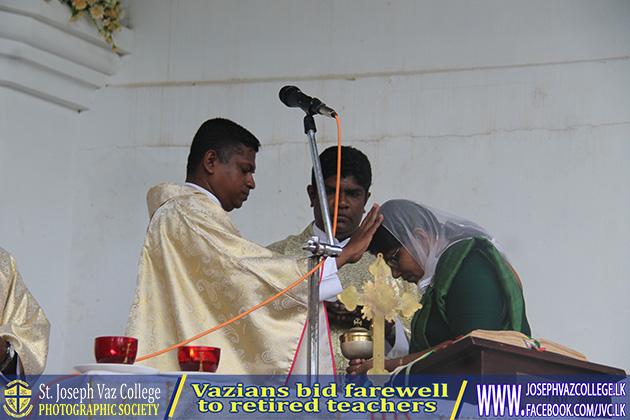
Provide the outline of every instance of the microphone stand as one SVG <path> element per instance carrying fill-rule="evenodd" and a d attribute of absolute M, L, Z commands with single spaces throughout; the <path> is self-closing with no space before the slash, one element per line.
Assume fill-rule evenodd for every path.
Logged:
<path fill-rule="evenodd" d="M 334 245 L 334 240 L 323 176 L 318 153 L 315 134 L 316 130 L 314 118 L 310 112 L 304 118 L 304 128 L 309 140 L 310 149 L 320 207 L 326 235 L 327 243 L 321 243 L 316 236 L 311 237 L 302 248 L 311 252 L 308 262 L 309 271 L 319 263 L 321 257 L 338 257 L 341 253 L 341 248 Z M 319 374 L 319 281 L 321 268 L 309 275 L 308 284 L 308 315 L 307 319 L 308 327 L 307 356 L 307 374 L 312 384 Z"/>

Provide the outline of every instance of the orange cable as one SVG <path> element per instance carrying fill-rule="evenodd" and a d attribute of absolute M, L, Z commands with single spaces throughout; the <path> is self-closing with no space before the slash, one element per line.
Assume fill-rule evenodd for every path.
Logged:
<path fill-rule="evenodd" d="M 337 236 L 336 235 L 337 222 L 340 187 L 341 169 L 341 131 L 340 120 L 337 114 L 335 117 L 337 123 L 338 135 L 337 158 L 337 170 L 336 185 L 335 200 L 333 222 L 333 237 Z"/>
<path fill-rule="evenodd" d="M 178 347 L 186 345 L 191 342 L 206 335 L 232 323 L 240 319 L 263 306 L 274 300 L 278 297 L 287 292 L 313 273 L 324 264 L 324 259 L 319 264 L 306 274 L 288 287 L 270 298 L 257 305 L 237 316 L 221 324 L 195 336 L 182 342 L 156 352 L 136 359 L 136 361 L 142 361 L 165 353 Z"/>

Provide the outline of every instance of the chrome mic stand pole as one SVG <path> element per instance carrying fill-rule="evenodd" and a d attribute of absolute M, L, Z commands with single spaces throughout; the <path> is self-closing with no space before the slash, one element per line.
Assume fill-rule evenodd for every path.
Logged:
<path fill-rule="evenodd" d="M 325 189 L 323 175 L 317 149 L 315 134 L 316 130 L 313 116 L 308 112 L 304 119 L 305 132 L 308 136 L 319 202 L 328 244 L 321 244 L 318 238 L 314 236 L 304 245 L 304 249 L 313 253 L 309 260 L 309 272 L 319 263 L 321 256 L 336 257 L 341 254 L 341 248 L 334 246 L 334 240 L 328 206 L 327 195 Z M 308 308 L 307 374 L 312 383 L 319 374 L 319 281 L 321 268 L 310 275 L 309 279 Z"/>

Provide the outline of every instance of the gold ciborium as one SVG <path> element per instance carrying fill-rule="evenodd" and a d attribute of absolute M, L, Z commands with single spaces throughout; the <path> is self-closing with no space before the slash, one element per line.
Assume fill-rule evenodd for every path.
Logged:
<path fill-rule="evenodd" d="M 371 332 L 362 327 L 353 327 L 345 333 L 340 336 L 340 345 L 342 353 L 347 359 L 371 359 L 373 355 L 373 345 Z"/>

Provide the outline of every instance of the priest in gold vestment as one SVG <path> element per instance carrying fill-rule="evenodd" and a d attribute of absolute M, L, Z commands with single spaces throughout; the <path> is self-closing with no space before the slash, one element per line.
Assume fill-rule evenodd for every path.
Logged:
<path fill-rule="evenodd" d="M 357 149 L 342 145 L 341 154 L 341 179 L 338 210 L 338 221 L 334 245 L 345 247 L 351 237 L 358 229 L 365 210 L 365 206 L 370 196 L 369 189 L 372 179 L 371 165 L 366 155 Z M 302 246 L 312 236 L 318 236 L 323 243 L 327 241 L 323 228 L 323 221 L 313 175 L 311 183 L 307 188 L 307 193 L 314 211 L 314 221 L 299 234 L 290 236 L 283 240 L 270 244 L 268 248 L 281 254 L 299 257 L 307 256 Z M 353 326 L 355 319 L 360 317 L 359 311 L 349 314 L 334 310 L 340 305 L 335 298 L 328 302 L 330 331 L 337 374 L 344 374 L 349 362 L 341 352 L 339 337 Z M 368 270 L 375 259 L 373 255 L 366 253 L 355 263 L 345 265 L 339 269 L 338 276 L 344 289 L 352 285 L 362 292 L 364 281 L 374 279 Z M 321 152 L 320 157 L 330 216 L 334 214 L 334 199 L 337 171 L 337 147 L 333 146 Z M 408 354 L 409 320 L 399 320 L 390 331 L 387 338 L 391 347 L 388 353 L 389 358 Z M 386 281 L 392 285 L 399 295 L 408 292 L 419 300 L 418 289 L 412 284 L 389 276 Z"/>
<path fill-rule="evenodd" d="M 215 118 L 207 121 L 199 128 L 191 146 L 185 184 L 162 184 L 152 188 L 147 197 L 151 219 L 141 254 L 135 295 L 128 321 L 126 335 L 138 338 L 138 357 L 145 356 L 177 344 L 233 318 L 276 294 L 306 274 L 306 260 L 282 256 L 243 238 L 227 213 L 241 207 L 254 187 L 255 156 L 261 144 L 250 132 L 229 120 Z M 307 285 L 304 280 L 297 286 L 270 303 L 224 328 L 199 338 L 189 344 L 220 347 L 221 355 L 217 374 L 274 374 L 305 373 L 304 346 L 297 347 L 306 321 Z M 321 293 L 320 299 L 330 298 L 341 290 L 336 274 L 337 266 L 356 261 L 361 257 L 381 220 L 376 217 L 378 207 L 374 207 L 361 227 L 361 236 L 336 260 L 327 260 L 329 275 L 325 275 L 320 291 L 325 287 L 324 283 L 332 283 L 328 292 Z M 177 351 L 170 351 L 139 363 L 165 371 L 178 371 Z M 319 373 L 332 373 L 332 369 L 324 367 Z"/>
<path fill-rule="evenodd" d="M 1 309 L 0 326 L 0 371 L 5 375 L 38 375 L 43 373 L 45 367 L 48 351 L 50 324 L 41 308 L 24 284 L 12 255 L 0 247 L 0 295 L 3 305 Z"/>

